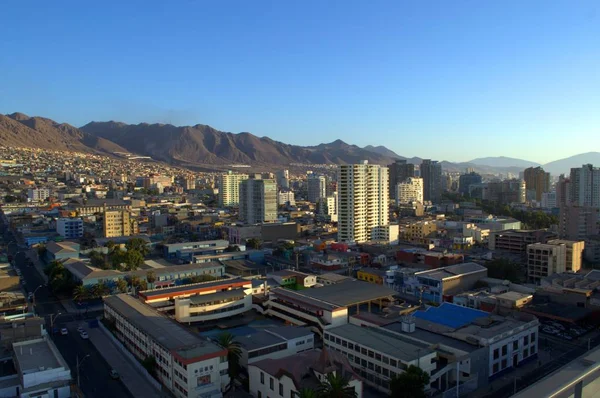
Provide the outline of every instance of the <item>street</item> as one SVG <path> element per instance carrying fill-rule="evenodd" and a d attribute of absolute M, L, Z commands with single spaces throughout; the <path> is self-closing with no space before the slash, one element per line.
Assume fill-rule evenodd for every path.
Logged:
<path fill-rule="evenodd" d="M 43 279 L 34 266 L 28 266 L 28 254 L 37 258 L 37 253 L 33 251 L 27 251 L 11 247 L 18 250 L 14 255 L 15 265 L 21 269 L 22 275 L 26 283 L 25 287 L 28 293 L 35 291 L 35 310 L 38 315 L 46 319 L 46 328 L 60 352 L 69 365 L 73 379 L 77 383 L 77 357 L 81 363 L 79 368 L 81 389 L 86 397 L 131 397 L 130 393 L 120 381 L 111 379 L 109 374 L 110 368 L 106 362 L 94 347 L 90 341 L 81 338 L 75 329 L 70 329 L 68 335 L 52 334 L 52 328 L 50 324 L 50 317 L 54 318 L 54 326 L 60 328 L 67 322 L 76 321 L 75 317 L 67 312 L 57 298 L 53 296 L 44 283 Z M 5 236 L 5 241 L 9 242 L 15 238 L 9 231 Z"/>

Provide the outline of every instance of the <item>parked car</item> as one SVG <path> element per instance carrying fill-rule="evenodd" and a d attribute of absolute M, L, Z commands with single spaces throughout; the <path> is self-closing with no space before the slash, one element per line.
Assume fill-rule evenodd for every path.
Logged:
<path fill-rule="evenodd" d="M 77 330 L 80 334 L 81 333 L 85 331 L 83 327 L 83 325 L 82 327 L 81 325 L 77 327 Z"/>
<path fill-rule="evenodd" d="M 119 373 L 116 370 L 112 369 L 110 371 L 110 377 L 115 380 L 118 380 L 120 377 Z"/>
<path fill-rule="evenodd" d="M 89 339 L 88 333 L 84 331 L 81 331 L 80 333 L 80 337 L 85 340 Z"/>
<path fill-rule="evenodd" d="M 61 328 L 60 331 L 61 335 L 68 335 L 68 331 L 67 328 Z"/>

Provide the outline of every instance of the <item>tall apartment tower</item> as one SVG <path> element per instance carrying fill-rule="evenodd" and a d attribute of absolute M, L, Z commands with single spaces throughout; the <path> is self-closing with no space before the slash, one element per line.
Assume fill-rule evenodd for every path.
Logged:
<path fill-rule="evenodd" d="M 593 167 L 590 163 L 579 168 L 572 168 L 570 174 L 570 199 L 573 204 L 581 206 L 600 208 L 600 168 Z"/>
<path fill-rule="evenodd" d="M 564 174 L 561 174 L 558 181 L 556 185 L 556 203 L 557 207 L 561 208 L 565 206 L 570 205 L 571 201 L 570 196 L 571 198 L 571 191 L 570 193 L 571 188 L 570 179 L 565 177 Z"/>
<path fill-rule="evenodd" d="M 229 170 L 227 173 L 219 175 L 218 180 L 219 189 L 218 198 L 218 202 L 220 207 L 238 206 L 239 204 L 240 193 L 239 191 L 240 183 L 248 178 L 248 175 L 244 174 L 236 174 Z"/>
<path fill-rule="evenodd" d="M 396 184 L 396 205 L 407 204 L 412 202 L 416 202 L 423 203 L 423 178 L 410 177 L 403 182 Z"/>
<path fill-rule="evenodd" d="M 312 174 L 307 177 L 307 198 L 309 202 L 315 203 L 321 198 L 327 196 L 326 190 L 327 186 L 327 178 L 322 175 L 316 175 Z"/>
<path fill-rule="evenodd" d="M 374 227 L 389 225 L 389 179 L 387 167 L 376 165 L 369 165 L 367 160 L 360 164 L 342 165 L 338 167 L 337 183 L 338 181 L 338 240 L 344 242 L 364 242 L 370 240 L 371 232 Z"/>
<path fill-rule="evenodd" d="M 598 220 L 599 220 L 599 209 L 594 207 L 585 206 L 560 206 L 559 225 L 559 236 L 564 239 L 575 240 L 584 240 L 591 236 L 598 235 L 600 232 Z"/>
<path fill-rule="evenodd" d="M 277 185 L 275 179 L 270 179 L 253 178 L 244 180 L 240 183 L 239 190 L 239 219 L 248 224 L 258 224 L 268 222 L 272 222 L 277 220 L 277 202 L 278 196 Z"/>
<path fill-rule="evenodd" d="M 424 191 L 424 201 L 439 202 L 441 199 L 441 187 L 442 171 L 441 164 L 437 161 L 433 161 L 429 159 L 424 159 L 420 167 L 420 175 L 423 179 Z"/>
<path fill-rule="evenodd" d="M 526 186 L 527 191 L 531 192 L 531 197 L 534 198 L 536 202 L 541 202 L 542 198 L 542 194 L 550 191 L 550 174 L 546 172 L 540 167 L 531 167 L 524 170 L 524 178 Z"/>
<path fill-rule="evenodd" d="M 279 188 L 288 189 L 289 189 L 289 170 L 285 169 L 283 170 L 278 170 L 275 174 L 276 181 Z"/>
<path fill-rule="evenodd" d="M 415 176 L 415 169 L 414 164 L 408 163 L 407 164 L 407 160 L 396 160 L 393 164 L 388 165 L 389 177 L 390 184 L 389 194 L 391 198 L 396 199 L 396 188 L 397 184 L 405 182 L 407 179 Z"/>

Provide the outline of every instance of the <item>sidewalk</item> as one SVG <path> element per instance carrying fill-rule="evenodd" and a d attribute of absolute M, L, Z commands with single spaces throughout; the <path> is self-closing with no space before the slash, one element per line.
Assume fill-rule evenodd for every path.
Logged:
<path fill-rule="evenodd" d="M 48 283 L 48 277 L 44 272 L 44 267 L 43 263 L 39 260 L 39 257 L 36 250 L 34 249 L 30 249 L 26 251 L 25 252 L 27 257 L 32 260 L 34 266 L 43 279 L 46 284 Z"/>
<path fill-rule="evenodd" d="M 125 356 L 113 343 L 100 328 L 90 328 L 86 330 L 91 341 L 110 366 L 118 372 L 123 383 L 134 397 L 141 397 L 148 398 L 161 396 L 160 392 L 151 385 L 146 379 L 144 375 L 140 374 L 134 365 L 130 363 L 130 359 Z"/>

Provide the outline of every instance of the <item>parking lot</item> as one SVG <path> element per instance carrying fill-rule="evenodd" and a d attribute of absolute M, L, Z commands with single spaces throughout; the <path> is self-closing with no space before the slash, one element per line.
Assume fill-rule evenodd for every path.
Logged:
<path fill-rule="evenodd" d="M 545 319 L 540 319 L 540 332 L 545 335 L 554 337 L 566 341 L 573 341 L 579 338 L 583 338 L 588 333 L 595 328 L 592 326 L 584 326 L 576 325 Z"/>

